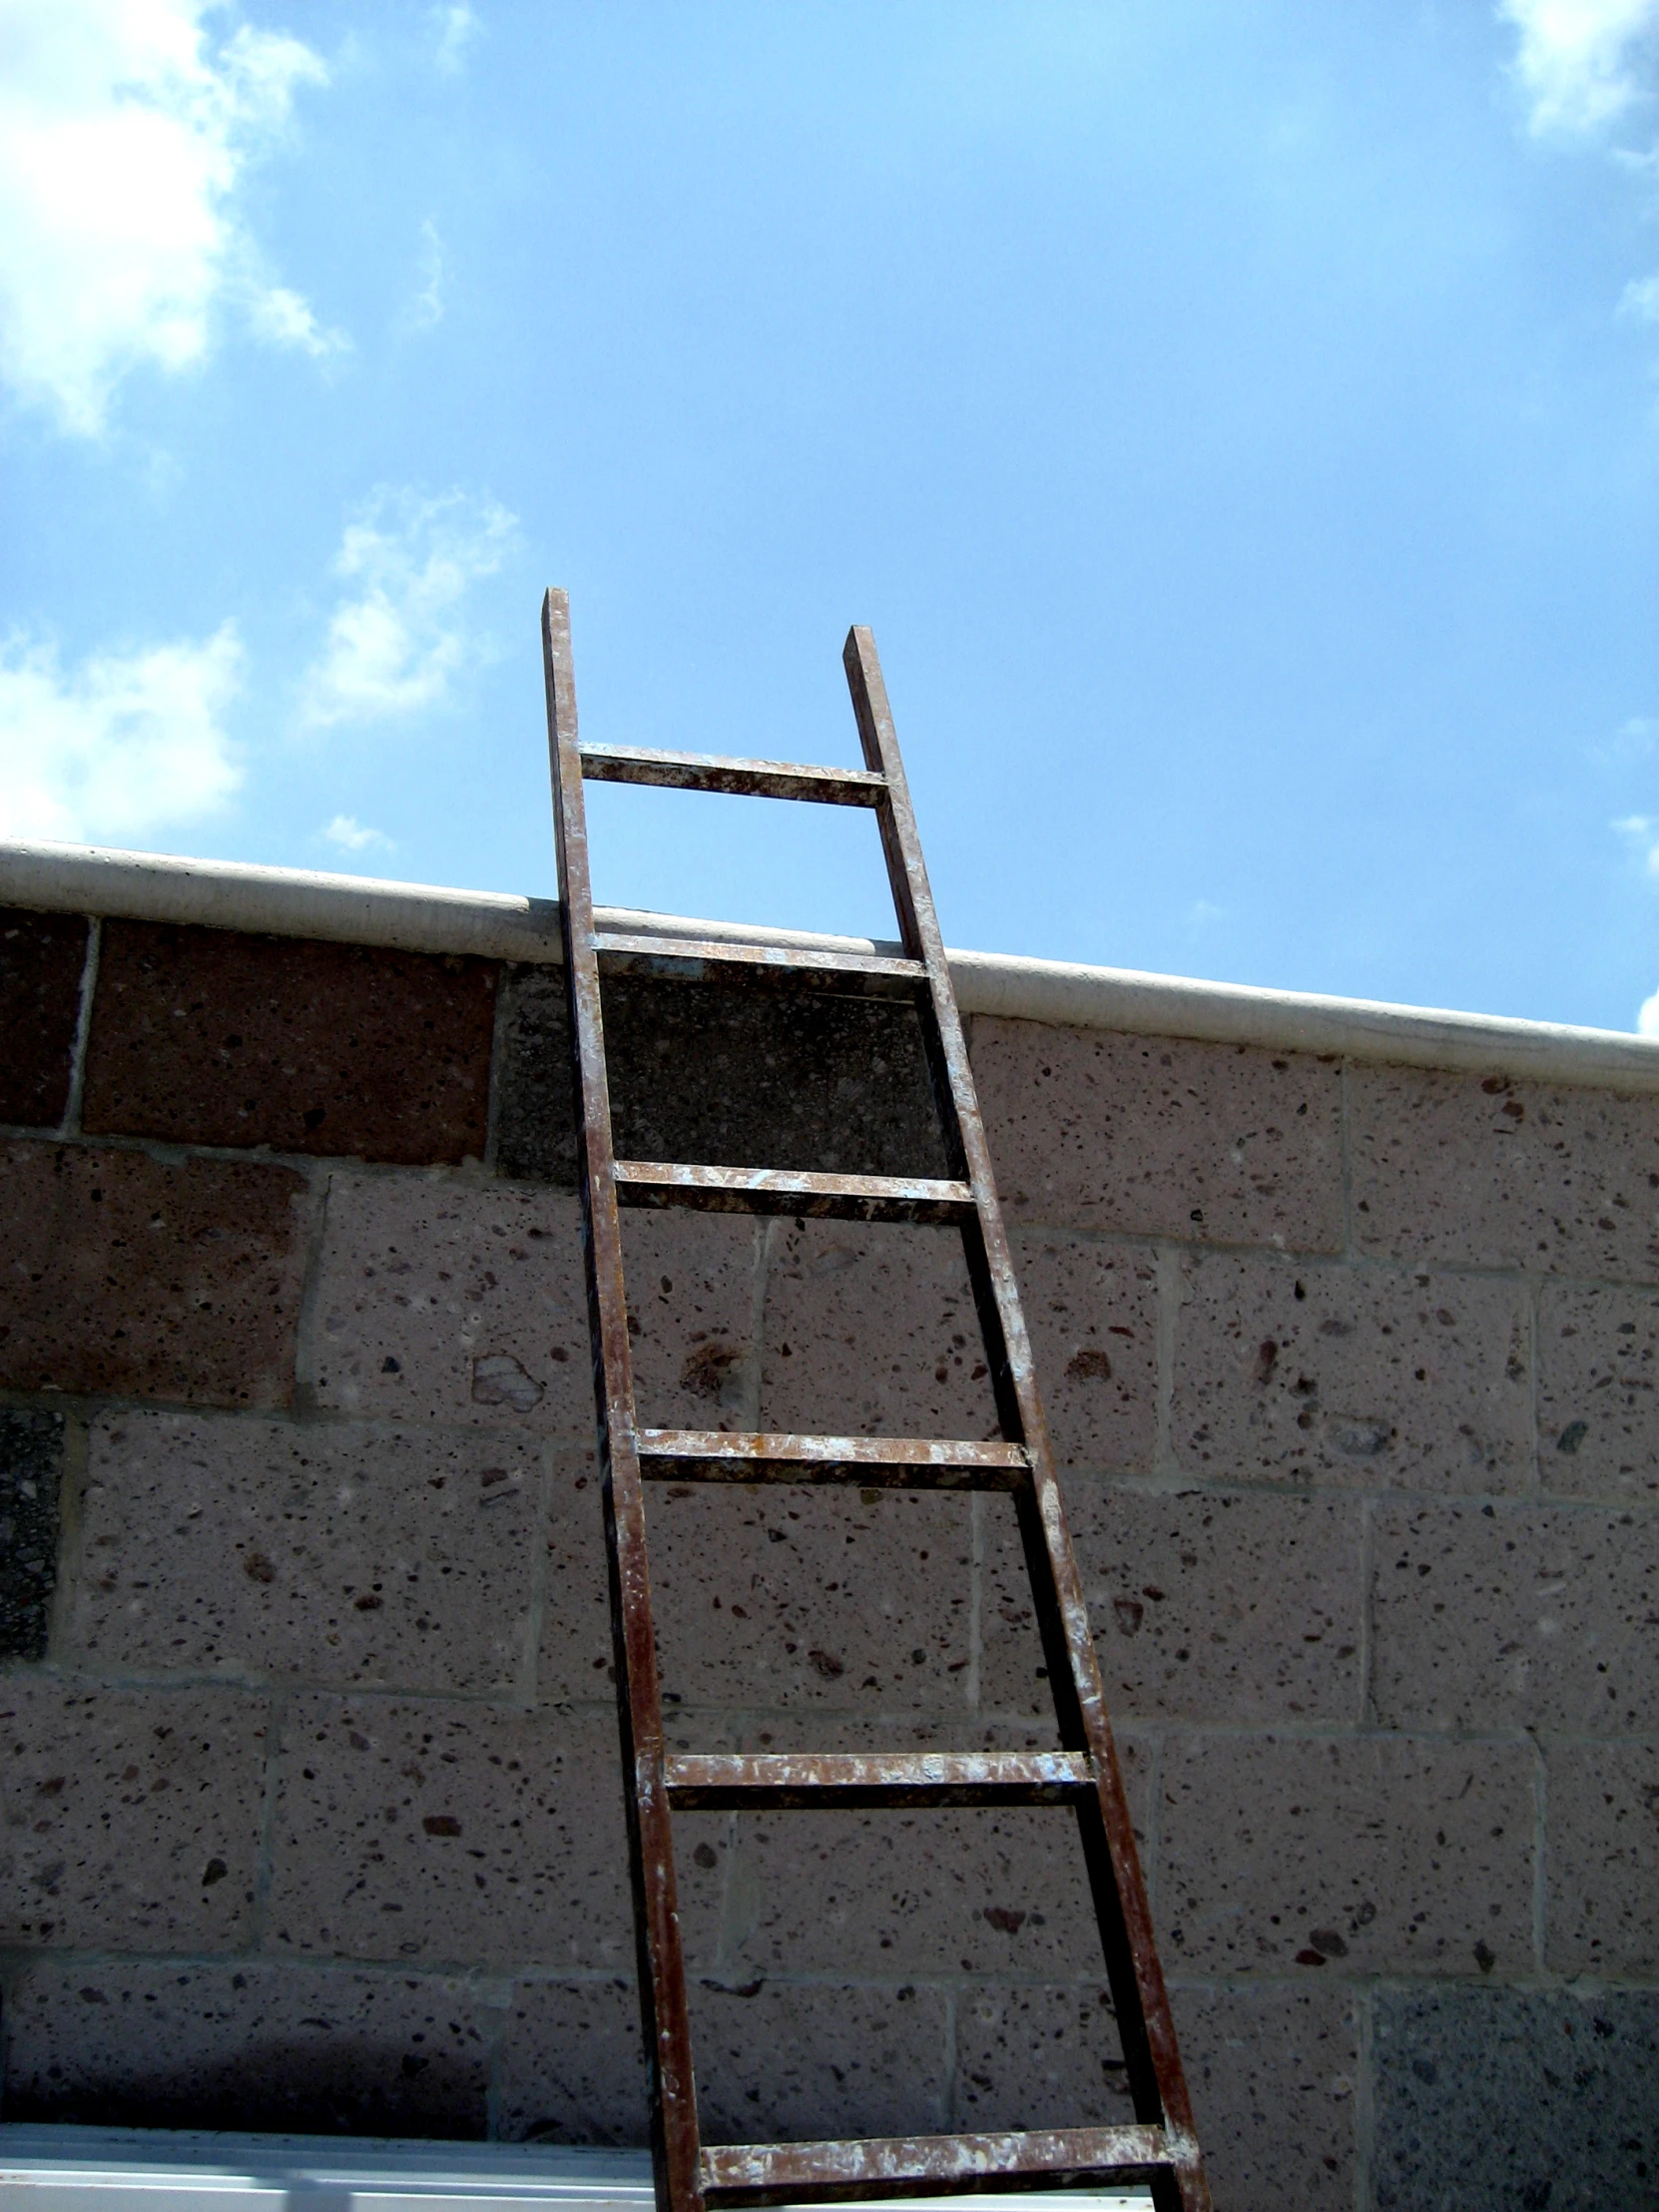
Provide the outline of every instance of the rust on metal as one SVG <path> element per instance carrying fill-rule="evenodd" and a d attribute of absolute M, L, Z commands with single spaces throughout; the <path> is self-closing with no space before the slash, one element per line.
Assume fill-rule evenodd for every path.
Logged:
<path fill-rule="evenodd" d="M 747 985 L 911 1001 L 927 990 L 928 978 L 921 962 L 902 958 L 717 939 L 680 939 L 653 934 L 599 931 L 595 941 L 602 976 L 644 974 L 688 982 L 740 980 Z"/>
<path fill-rule="evenodd" d="M 1137 2125 L 798 2143 L 706 2146 L 701 2157 L 704 2188 L 717 2202 L 742 2195 L 752 2201 L 781 2201 L 789 2195 L 878 2196 L 899 2193 L 907 2183 L 958 2188 L 1032 2186 L 1062 2178 L 1106 2172 L 1127 2180 L 1149 2180 L 1170 2167 L 1170 2146 L 1161 2126 Z"/>
<path fill-rule="evenodd" d="M 885 793 L 880 774 L 826 767 L 635 748 L 585 745 L 580 749 L 582 770 L 590 780 L 870 808 L 880 805 Z"/>
<path fill-rule="evenodd" d="M 642 1472 L 647 1480 L 839 1484 L 910 1489 L 1016 1490 L 1028 1480 L 1029 1462 L 1023 1447 L 1008 1442 L 860 1436 L 801 1435 L 742 1431 L 641 1429 L 637 1435 Z"/>
<path fill-rule="evenodd" d="M 768 1805 L 1063 1805 L 1096 1787 L 1087 1754 L 1057 1751 L 940 1753 L 920 1752 L 871 1754 L 808 1753 L 741 1755 L 669 1755 L 666 1765 L 671 1805 L 684 1809 L 753 1810 Z"/>
<path fill-rule="evenodd" d="M 958 1225 L 973 1211 L 973 1194 L 965 1183 L 934 1179 L 854 1175 L 673 1163 L 618 1161 L 613 1164 L 618 1203 L 632 1206 L 697 1208 L 705 1211 L 826 1217 L 873 1222 Z"/>

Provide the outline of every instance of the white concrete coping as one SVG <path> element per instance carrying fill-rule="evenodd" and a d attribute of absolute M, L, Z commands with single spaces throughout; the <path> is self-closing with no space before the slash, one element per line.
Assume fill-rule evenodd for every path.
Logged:
<path fill-rule="evenodd" d="M 1634 1093 L 1659 1092 L 1659 1042 L 1626 1033 L 1261 988 L 1006 955 L 951 950 L 948 958 L 963 1013 L 1452 1070 L 1466 1070 Z M 148 920 L 529 962 L 563 960 L 557 902 L 348 876 L 59 844 L 0 843 L 0 905 Z M 666 933 L 867 950 L 878 941 L 605 909 L 607 925 Z"/>

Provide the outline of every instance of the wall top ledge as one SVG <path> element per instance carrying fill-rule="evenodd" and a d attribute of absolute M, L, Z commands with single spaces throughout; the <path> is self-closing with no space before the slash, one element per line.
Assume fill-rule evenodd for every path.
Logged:
<path fill-rule="evenodd" d="M 1061 1025 L 1307 1052 L 1434 1069 L 1466 1070 L 1634 1093 L 1659 1092 L 1659 1041 L 1611 1031 L 1196 980 L 1015 956 L 951 950 L 949 955 L 960 1006 L 968 1013 Z M 563 956 L 555 901 L 324 873 L 50 843 L 0 843 L 0 904 L 28 909 L 168 922 L 517 961 L 558 963 Z M 609 924 L 656 932 L 870 950 L 873 940 L 601 909 Z"/>

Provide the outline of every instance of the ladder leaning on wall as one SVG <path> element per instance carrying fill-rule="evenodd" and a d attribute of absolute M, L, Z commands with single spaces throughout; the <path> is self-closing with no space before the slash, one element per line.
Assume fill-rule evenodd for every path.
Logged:
<path fill-rule="evenodd" d="M 1207 2187 L 971 1073 L 874 645 L 866 628 L 849 632 L 843 657 L 866 768 L 850 771 L 583 744 L 578 735 L 567 599 L 551 589 L 543 602 L 544 660 L 578 1126 L 578 1155 L 640 1990 L 659 2212 L 703 2212 L 703 2206 L 1054 2186 L 1063 2181 L 1146 2182 L 1159 2212 L 1209 2212 Z M 1135 2122 L 1097 2127 L 753 2145 L 705 2145 L 701 2140 L 676 1893 L 671 1817 L 675 1810 L 874 1807 L 1071 1805 L 1077 1820 L 1124 2056 Z M 1035 1752 L 671 1756 L 665 1743 L 647 1551 L 644 1481 L 798 1482 L 1008 1492 L 1014 1501 L 1056 1713 L 1060 1749 Z M 950 1225 L 960 1230 L 1002 1431 L 998 1441 L 642 1429 L 636 1420 L 619 1221 L 621 1205 Z M 949 1178 L 940 1180 L 617 1160 L 614 1153 L 601 1009 L 601 977 L 629 973 L 895 998 L 916 1006 Z M 584 778 L 859 807 L 875 811 L 903 948 L 903 957 L 626 934 L 595 928 L 585 825 Z"/>

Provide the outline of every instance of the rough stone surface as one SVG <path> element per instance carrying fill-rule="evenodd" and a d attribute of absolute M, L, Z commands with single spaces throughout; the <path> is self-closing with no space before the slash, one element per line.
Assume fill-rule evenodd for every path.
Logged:
<path fill-rule="evenodd" d="M 27 1967 L 6 2009 L 6 2119 L 83 2125 L 458 2137 L 483 2135 L 494 2020 L 476 1989 L 463 1980 L 228 1960 L 214 1963 L 51 1959 Z"/>
<path fill-rule="evenodd" d="M 1350 1070 L 1352 1184 L 1355 1238 L 1360 1251 L 1420 1263 L 1503 1267 L 1651 1282 L 1659 1277 L 1659 1097 L 1619 1098 L 1602 1090 L 1556 1091 L 1510 1079 L 1361 1065 Z"/>
<path fill-rule="evenodd" d="M 1242 1047 L 1145 1038 L 980 1017 L 974 1024 L 973 1063 L 1000 1193 L 1010 1220 L 1230 1244 L 1249 1243 L 1300 1252 L 1342 1250 L 1341 1072 L 1333 1062 Z"/>
<path fill-rule="evenodd" d="M 556 1454 L 549 1484 L 545 1531 L 546 1559 L 538 1695 L 549 1702 L 569 1703 L 608 1698 L 613 1677 L 611 1628 L 601 1496 L 593 1455 Z M 655 1499 L 647 1498 L 648 1526 L 655 1523 Z"/>
<path fill-rule="evenodd" d="M 1388 1726 L 1483 1729 L 1525 1727 L 1599 1734 L 1651 1730 L 1659 1688 L 1659 1565 L 1652 1514 L 1545 1505 L 1385 1505 L 1378 1507 L 1375 1536 L 1373 1692 L 1379 1719 Z"/>
<path fill-rule="evenodd" d="M 1167 1970 L 1184 1974 L 1320 1973 L 1515 1974 L 1531 1965 L 1532 1749 L 1527 1745 L 1384 1738 L 1191 1737 L 1164 1745 L 1157 1899 Z"/>
<path fill-rule="evenodd" d="M 1358 2025 L 1350 1992 L 1339 1983 L 1308 1984 L 1173 1988 L 1171 2000 L 1196 2121 L 1216 2202 L 1231 2212 L 1281 2212 L 1290 2205 L 1346 2211 L 1354 2205 L 1359 2068 Z"/>
<path fill-rule="evenodd" d="M 1362 1590 L 1360 1508 L 1347 1500 L 1212 1492 L 1149 1495 L 1071 1477 L 1062 1487 L 1109 1708 L 1116 1716 L 1237 1724 L 1320 1720 L 1351 1723 L 1359 1718 Z M 1022 1555 L 1005 1520 L 986 1547 L 981 1697 L 992 1708 L 1046 1709 L 1046 1685 L 1034 1680 L 1029 1588 Z"/>
<path fill-rule="evenodd" d="M 1545 1958 L 1552 1971 L 1598 1976 L 1653 1975 L 1659 1965 L 1659 1748 L 1650 1742 L 1635 1744 L 1551 1743 L 1545 1748 L 1545 1800 L 1548 1829 Z"/>
<path fill-rule="evenodd" d="M 1102 1978 L 1091 1984 L 979 1985 L 962 1993 L 957 2006 L 955 2125 L 967 2130 L 1128 2124 L 1133 2118 L 1115 2012 Z"/>
<path fill-rule="evenodd" d="M 1151 1254 L 1090 1239 L 1036 1236 L 1028 1232 L 1016 1238 L 1013 1253 L 1056 1462 L 1060 1467 L 1150 1472 L 1156 1446 L 1158 1290 Z"/>
<path fill-rule="evenodd" d="M 293 1351 L 309 1200 L 302 1178 L 285 1168 L 195 1158 L 170 1166 L 136 1152 L 16 1142 L 0 1149 L 0 1250 L 5 1254 L 5 1321 L 0 1326 L 0 1383 L 19 1388 L 112 1392 L 261 1407 L 286 1403 L 292 1392 Z"/>
<path fill-rule="evenodd" d="M 88 928 L 85 917 L 0 908 L 0 1123 L 33 1127 L 57 1127 L 68 1105 Z"/>
<path fill-rule="evenodd" d="M 540 1449 L 515 1437 L 268 1421 L 138 1411 L 104 1416 L 92 1429 L 71 1642 L 88 1663 L 148 1669 L 206 1669 L 467 1692 L 515 1681 L 524 1667 L 541 1478 Z"/>
<path fill-rule="evenodd" d="M 83 1123 L 88 1132 L 145 1136 L 173 1142 L 346 1156 L 417 1165 L 484 1155 L 497 967 L 487 961 L 116 919 L 104 926 L 88 1052 Z"/>
<path fill-rule="evenodd" d="M 1649 2212 L 1659 2201 L 1659 1994 L 1651 1990 L 1601 1991 L 1444 1988 L 1430 1991 L 1379 1990 L 1375 2013 L 1376 2203 L 1380 2212 L 1409 2212 L 1451 2204 L 1460 2212 L 1600 2212 L 1613 2205 Z"/>
<path fill-rule="evenodd" d="M 63 1417 L 52 1412 L 0 1407 L 0 1659 L 37 1660 L 45 1656 L 57 1576 L 60 1489 L 64 1451 Z"/>
<path fill-rule="evenodd" d="M 1306 1266 L 1219 1255 L 1188 1263 L 1173 1364 L 1172 1440 L 1183 1465 L 1210 1478 L 1310 1479 L 1368 1490 L 1388 1487 L 1494 1492 L 1531 1487 L 1532 1417 L 1526 1294 L 1518 1283 Z"/>
<path fill-rule="evenodd" d="M 47 1677 L 14 1674 L 0 1681 L 0 1739 L 6 1750 L 0 1777 L 0 1944 L 103 1945 L 118 1949 L 207 1951 L 239 1947 L 248 1938 L 254 1897 L 269 1716 L 265 1701 L 229 1690 L 195 1688 L 185 1692 L 82 1688 Z"/>
<path fill-rule="evenodd" d="M 616 1145 L 620 1157 L 833 1172 L 943 1175 L 942 1154 L 913 1009 L 890 1003 L 618 978 L 604 988 L 603 1011 Z M 507 1176 L 575 1185 L 568 1026 L 561 971 L 521 965 L 508 970 L 497 1145 L 497 1167 Z"/>
<path fill-rule="evenodd" d="M 622 1244 L 636 1409 L 642 1425 L 743 1430 L 757 1425 L 753 1333 L 757 1255 L 766 1238 L 766 1225 L 741 1217 L 694 1212 L 638 1210 L 622 1215 Z"/>
<path fill-rule="evenodd" d="M 640 2038 L 638 1995 L 631 1979 L 618 1975 L 604 1979 L 524 1981 L 515 1988 L 502 2046 L 499 2133 L 507 2139 L 554 2143 L 644 2146 L 649 2142 L 649 2113 Z"/>
<path fill-rule="evenodd" d="M 1659 1496 L 1659 1408 L 1654 1397 L 1659 1368 L 1659 1297 L 1652 1292 L 1550 1283 L 1543 1286 L 1538 1311 L 1538 1424 L 1539 1470 L 1543 1490 L 1561 1495 L 1650 1500 Z"/>
<path fill-rule="evenodd" d="M 775 2141 L 938 2132 L 946 2123 L 949 2075 L 949 2023 L 944 1993 L 930 1988 L 817 1985 L 703 1975 L 691 1987 L 693 2041 L 706 2140 L 714 2142 Z"/>

